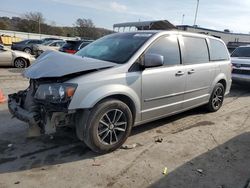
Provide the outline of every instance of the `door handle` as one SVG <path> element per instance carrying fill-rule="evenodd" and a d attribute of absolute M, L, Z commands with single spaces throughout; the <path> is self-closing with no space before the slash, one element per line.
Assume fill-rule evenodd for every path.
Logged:
<path fill-rule="evenodd" d="M 181 76 L 185 74 L 183 71 L 179 71 L 174 75 L 179 76 Z"/>
<path fill-rule="evenodd" d="M 188 71 L 188 74 L 192 74 L 196 72 L 195 71 L 194 69 L 190 69 L 192 70 Z"/>

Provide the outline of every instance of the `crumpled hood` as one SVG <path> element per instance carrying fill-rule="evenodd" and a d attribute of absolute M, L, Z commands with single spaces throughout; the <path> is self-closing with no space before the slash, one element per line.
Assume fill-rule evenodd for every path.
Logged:
<path fill-rule="evenodd" d="M 250 58 L 243 58 L 231 57 L 231 62 L 234 64 L 250 64 Z"/>
<path fill-rule="evenodd" d="M 81 72 L 92 70 L 112 67 L 116 65 L 115 63 L 108 62 L 90 58 L 82 57 L 78 56 L 55 51 L 47 51 L 37 58 L 37 60 L 30 67 L 25 70 L 24 75 L 25 77 L 33 79 L 56 77 L 60 77 L 71 74 Z"/>

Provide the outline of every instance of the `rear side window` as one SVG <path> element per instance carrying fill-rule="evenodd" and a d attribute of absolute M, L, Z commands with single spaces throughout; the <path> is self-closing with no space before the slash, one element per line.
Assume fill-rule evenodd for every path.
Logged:
<path fill-rule="evenodd" d="M 30 41 L 25 44 L 35 44 L 39 43 L 39 40 L 30 40 Z"/>
<path fill-rule="evenodd" d="M 71 50 L 77 50 L 78 47 L 81 43 L 81 41 L 67 41 L 67 42 L 63 47 L 63 48 Z"/>
<path fill-rule="evenodd" d="M 63 42 L 59 41 L 61 42 L 55 42 L 51 44 L 49 45 L 51 46 L 60 47 L 65 43 Z"/>
<path fill-rule="evenodd" d="M 228 51 L 223 43 L 220 41 L 212 39 L 210 39 L 210 60 L 213 61 L 228 60 L 229 58 Z"/>
<path fill-rule="evenodd" d="M 81 49 L 91 43 L 89 42 L 83 42 L 79 48 Z"/>
<path fill-rule="evenodd" d="M 185 52 L 183 55 L 183 60 L 184 64 L 194 64 L 205 63 L 209 62 L 209 57 L 207 44 L 205 39 L 204 38 L 186 37 L 184 35 L 183 40 L 184 44 Z"/>
<path fill-rule="evenodd" d="M 154 54 L 158 54 L 163 56 L 164 58 L 164 65 L 176 65 L 180 64 L 180 55 L 178 42 L 176 36 L 167 36 L 162 38 L 161 38 L 152 45 L 149 48 L 146 53 L 149 54 L 149 53 Z"/>

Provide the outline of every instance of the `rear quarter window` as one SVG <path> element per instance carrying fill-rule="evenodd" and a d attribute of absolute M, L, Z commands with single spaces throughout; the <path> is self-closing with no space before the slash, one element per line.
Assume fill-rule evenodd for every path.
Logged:
<path fill-rule="evenodd" d="M 184 64 L 193 64 L 208 63 L 209 61 L 209 56 L 207 43 L 205 38 L 188 37 L 184 36 L 183 35 L 184 49 L 183 60 Z"/>
<path fill-rule="evenodd" d="M 209 39 L 210 43 L 210 59 L 211 61 L 215 61 L 228 60 L 229 58 L 229 54 L 227 49 L 223 43 L 221 41 L 213 39 Z"/>

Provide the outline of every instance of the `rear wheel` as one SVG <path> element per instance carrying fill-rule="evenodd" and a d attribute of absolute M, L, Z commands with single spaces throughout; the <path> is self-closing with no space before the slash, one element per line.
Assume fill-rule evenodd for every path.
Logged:
<path fill-rule="evenodd" d="M 23 51 L 27 53 L 31 54 L 31 49 L 29 48 L 24 48 L 24 50 Z"/>
<path fill-rule="evenodd" d="M 225 90 L 224 86 L 220 83 L 217 83 L 214 88 L 212 93 L 208 104 L 207 103 L 207 108 L 210 112 L 214 112 L 220 109 L 223 103 Z"/>
<path fill-rule="evenodd" d="M 87 146 L 95 152 L 100 153 L 106 153 L 114 150 L 118 148 L 125 142 L 131 131 L 133 120 L 132 114 L 128 106 L 124 103 L 118 100 L 114 99 L 108 99 L 96 105 L 91 111 L 82 134 L 83 134 L 83 139 Z M 81 120 L 77 123 L 82 123 L 85 121 Z M 85 125 L 80 125 L 83 126 Z"/>
<path fill-rule="evenodd" d="M 27 61 L 25 59 L 21 58 L 16 58 L 18 59 L 15 59 L 14 63 L 14 67 L 17 68 L 23 68 L 27 67 Z"/>

